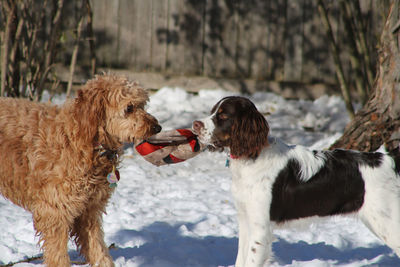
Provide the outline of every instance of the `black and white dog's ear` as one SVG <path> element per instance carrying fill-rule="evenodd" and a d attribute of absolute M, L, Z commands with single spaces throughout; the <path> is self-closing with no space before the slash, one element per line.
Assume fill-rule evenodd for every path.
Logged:
<path fill-rule="evenodd" d="M 230 145 L 231 155 L 235 157 L 241 157 L 250 158 L 254 159 L 258 157 L 262 149 L 268 146 L 268 142 L 269 126 L 265 118 L 261 113 L 257 111 L 256 107 L 251 102 L 251 108 L 242 114 L 238 119 L 234 121 L 232 128 L 231 141 Z"/>

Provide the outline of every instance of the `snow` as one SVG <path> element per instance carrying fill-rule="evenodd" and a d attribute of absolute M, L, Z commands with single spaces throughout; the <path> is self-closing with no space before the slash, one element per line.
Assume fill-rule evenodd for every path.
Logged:
<path fill-rule="evenodd" d="M 116 266 L 154 266 L 158 267 L 181 266 L 233 266 L 236 256 L 238 231 L 235 210 L 230 192 L 231 179 L 229 169 L 225 167 L 227 153 L 205 152 L 185 162 L 169 166 L 155 167 L 136 154 L 132 148 L 128 146 L 120 170 L 121 178 L 116 191 L 110 200 L 104 220 L 105 241 L 108 245 L 115 244 L 115 249 L 110 250 Z M 309 267 L 336 266 L 400 266 L 400 259 L 362 224 L 357 219 L 350 217 L 333 217 L 299 228 L 280 229 L 275 231 L 276 239 L 273 245 L 274 259 L 271 266 L 305 266 Z M 338 138 L 349 120 L 342 99 L 336 96 L 324 96 L 314 101 L 298 100 L 288 100 L 271 93 L 257 93 L 249 97 L 267 118 L 273 135 L 283 139 L 287 142 L 310 146 L 315 149 L 326 149 L 334 140 Z M 217 100 L 234 93 L 220 90 L 202 90 L 197 94 L 190 94 L 179 88 L 163 88 L 152 96 L 148 105 L 148 111 L 157 117 L 165 130 L 190 126 L 193 120 L 205 117 Z M 31 215 L 4 198 L 0 198 L 0 226 L 3 230 L 0 234 L 0 263 L 5 264 L 41 254 L 32 224 Z M 71 260 L 82 261 L 72 241 L 69 245 Z M 41 260 L 28 263 L 19 263 L 14 266 L 44 266 Z M 58 96 L 53 101 L 58 104 L 63 102 L 63 96 Z"/>

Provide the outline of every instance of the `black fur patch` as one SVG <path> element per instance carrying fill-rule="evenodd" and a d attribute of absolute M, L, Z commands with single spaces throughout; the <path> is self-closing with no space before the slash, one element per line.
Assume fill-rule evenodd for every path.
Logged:
<path fill-rule="evenodd" d="M 383 154 L 379 153 L 365 153 L 347 150 L 338 150 L 331 151 L 321 151 L 327 158 L 325 165 L 312 177 L 306 181 L 300 181 L 300 167 L 299 162 L 295 159 L 291 159 L 286 166 L 279 174 L 273 186 L 270 214 L 271 220 L 279 223 L 284 221 L 318 215 L 319 216 L 326 216 L 347 213 L 356 211 L 361 208 L 363 203 L 365 194 L 364 183 L 359 170 L 359 165 L 367 165 L 371 167 L 379 167 L 382 161 Z M 314 151 L 314 156 L 318 153 Z"/>

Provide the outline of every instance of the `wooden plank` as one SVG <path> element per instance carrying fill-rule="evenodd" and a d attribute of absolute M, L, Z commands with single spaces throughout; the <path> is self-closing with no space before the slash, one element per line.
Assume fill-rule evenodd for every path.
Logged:
<path fill-rule="evenodd" d="M 240 0 L 239 11 L 238 35 L 237 62 L 238 66 L 237 68 L 239 76 L 244 77 L 249 77 L 258 79 L 262 79 L 267 76 L 268 66 L 268 38 L 269 32 L 268 13 L 269 1 L 252 1 Z"/>
<path fill-rule="evenodd" d="M 123 68 L 127 68 L 135 66 L 135 59 L 136 55 L 135 51 L 136 43 L 135 27 L 136 23 L 133 15 L 136 9 L 135 2 L 130 0 L 119 0 L 118 11 L 118 16 L 116 20 L 118 24 L 117 33 L 117 45 L 116 52 L 113 56 L 117 59 L 116 63 L 118 67 Z"/>
<path fill-rule="evenodd" d="M 285 52 L 285 34 L 286 14 L 286 0 L 269 0 L 268 11 L 267 15 L 268 21 L 268 42 L 267 77 L 270 79 L 279 81 L 283 80 Z"/>
<path fill-rule="evenodd" d="M 180 26 L 182 17 L 184 13 L 184 0 L 168 0 L 169 3 L 167 23 L 168 26 L 166 31 L 162 32 L 162 38 L 166 38 L 167 42 L 166 67 L 166 73 L 179 74 L 184 73 L 184 67 L 185 59 L 183 55 L 185 49 L 184 44 L 182 40 L 182 35 L 180 31 Z"/>
<path fill-rule="evenodd" d="M 137 71 L 159 71 L 174 74 L 202 74 L 215 77 L 270 79 L 282 81 L 321 82 L 336 83 L 335 72 L 330 53 L 314 0 L 289 1 L 285 0 L 232 0 L 228 1 L 200 0 L 93 0 L 94 26 L 98 64 L 113 67 L 131 68 Z M 379 29 L 388 10 L 383 10 L 386 2 L 367 0 L 360 3 L 365 14 L 371 14 L 367 31 L 368 39 L 375 41 L 380 34 Z M 338 1 L 328 1 L 329 12 L 336 40 L 343 51 L 341 56 L 349 79 L 351 77 L 343 25 L 341 21 Z"/>
<path fill-rule="evenodd" d="M 303 14 L 304 10 L 303 8 L 304 0 L 300 0 L 296 1 L 288 1 L 287 12 L 286 36 L 285 45 L 284 79 L 286 81 L 301 81 L 302 75 L 303 53 Z"/>
<path fill-rule="evenodd" d="M 187 74 L 193 75 L 197 75 L 202 74 L 203 56 L 203 44 L 204 26 L 204 22 L 205 8 L 206 0 L 186 0 L 184 3 L 184 16 L 181 23 L 180 28 L 181 32 L 183 32 L 182 39 L 185 48 L 184 51 L 184 58 L 185 62 L 184 67 Z"/>
<path fill-rule="evenodd" d="M 237 52 L 238 48 L 237 39 L 238 24 L 237 1 L 207 1 L 206 8 L 204 42 L 204 55 L 203 74 L 214 77 L 235 77 L 237 73 Z"/>
<path fill-rule="evenodd" d="M 166 67 L 167 45 L 166 31 L 168 30 L 168 1 L 161 0 L 157 1 L 154 0 L 152 7 L 152 18 L 151 41 L 151 71 L 165 71 Z"/>
<path fill-rule="evenodd" d="M 118 15 L 118 8 L 119 0 L 114 1 L 102 0 L 94 0 L 92 6 L 94 15 L 93 18 L 93 27 L 96 39 L 96 56 L 98 60 L 98 64 L 109 66 L 109 67 L 115 63 L 114 56 L 116 52 L 117 42 L 116 43 L 117 29 L 117 24 L 115 19 Z"/>
<path fill-rule="evenodd" d="M 303 30 L 304 33 L 303 38 L 303 54 L 302 75 L 301 82 L 310 83 L 316 83 L 324 81 L 324 80 L 331 84 L 336 83 L 336 74 L 333 65 L 333 61 L 327 38 L 325 29 L 321 23 L 321 19 L 319 13 L 316 1 L 312 0 L 304 0 Z M 330 20 L 336 35 L 338 31 L 338 23 L 336 22 L 338 14 L 337 10 L 333 9 L 332 3 L 328 5 L 330 12 Z"/>
<path fill-rule="evenodd" d="M 251 62 L 250 61 L 251 70 L 250 77 L 258 79 L 265 79 L 267 76 L 268 64 L 267 66 L 268 61 L 267 60 L 269 55 L 268 52 L 268 41 L 269 29 L 267 21 L 265 17 L 265 11 L 267 10 L 267 6 L 268 2 L 264 2 L 260 1 L 257 6 L 259 16 L 251 16 L 251 25 L 252 23 L 251 31 L 253 32 L 252 36 L 249 40 L 251 44 L 250 56 Z"/>
<path fill-rule="evenodd" d="M 153 0 L 144 1 L 142 0 L 130 0 L 134 2 L 134 9 L 133 13 L 131 17 L 135 24 L 134 29 L 134 35 L 133 35 L 135 46 L 135 62 L 134 69 L 137 71 L 148 71 L 151 66 L 151 56 L 152 34 L 152 8 Z"/>
<path fill-rule="evenodd" d="M 241 78 L 248 78 L 251 73 L 251 53 L 252 45 L 250 41 L 252 34 L 251 30 L 252 26 L 252 14 L 248 14 L 251 12 L 251 3 L 250 5 L 244 0 L 238 0 L 236 10 L 237 14 L 236 45 L 236 57 L 235 61 L 236 65 L 236 75 Z M 231 32 L 234 33 L 234 31 Z"/>
<path fill-rule="evenodd" d="M 323 74 L 326 70 L 324 72 L 324 66 L 329 58 L 328 54 L 329 52 L 328 47 L 326 43 L 326 38 L 324 30 L 321 26 L 321 21 L 319 16 L 315 16 L 315 14 L 318 14 L 317 3 L 315 0 L 305 0 L 304 4 L 303 39 L 303 52 L 302 73 L 302 77 L 301 81 L 310 82 L 318 82 Z"/>
<path fill-rule="evenodd" d="M 168 72 L 179 74 L 202 74 L 203 48 L 202 46 L 203 40 L 204 10 L 205 0 L 192 1 L 178 0 L 170 0 L 169 3 L 168 26 L 167 37 L 168 35 L 167 58 L 167 68 Z"/>

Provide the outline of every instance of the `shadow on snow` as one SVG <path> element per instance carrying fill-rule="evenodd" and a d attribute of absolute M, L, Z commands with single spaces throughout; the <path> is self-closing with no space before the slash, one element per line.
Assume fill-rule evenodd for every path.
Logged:
<path fill-rule="evenodd" d="M 389 247 L 382 245 L 378 245 L 374 247 L 365 247 L 351 248 L 342 250 L 330 245 L 323 243 L 310 244 L 303 241 L 300 241 L 296 243 L 290 243 L 280 238 L 278 241 L 273 243 L 273 248 L 275 259 L 279 264 L 284 265 L 290 264 L 294 261 L 311 261 L 315 259 L 318 259 L 322 261 L 331 261 L 336 263 L 334 264 L 347 264 L 356 261 L 371 260 L 381 256 L 374 264 L 379 264 L 376 266 L 400 266 L 400 260 Z"/>
<path fill-rule="evenodd" d="M 238 242 L 238 238 L 231 238 L 214 236 L 198 237 L 186 236 L 182 234 L 186 227 L 189 231 L 196 225 L 191 223 L 182 223 L 173 225 L 163 222 L 156 222 L 138 231 L 125 229 L 119 231 L 111 238 L 123 244 L 132 245 L 130 247 L 111 249 L 110 252 L 114 260 L 123 257 L 127 260 L 132 260 L 140 266 L 164 267 L 189 266 L 234 266 Z M 293 263 L 293 261 L 302 262 L 310 261 L 317 259 L 324 261 L 331 261 L 338 265 L 343 264 L 347 264 L 355 261 L 370 260 L 377 258 L 373 265 L 384 266 L 400 266 L 400 259 L 395 255 L 391 249 L 383 245 L 368 248 L 362 247 L 342 250 L 330 245 L 323 243 L 310 244 L 303 241 L 295 243 L 290 243 L 283 239 L 278 239 L 272 246 L 274 254 L 274 260 L 281 265 L 287 265 Z M 76 251 L 69 251 L 72 260 L 83 260 Z M 41 260 L 31 262 L 33 263 L 41 263 Z"/>
<path fill-rule="evenodd" d="M 225 266 L 234 265 L 238 241 L 237 238 L 232 238 L 212 236 L 202 237 L 194 237 L 182 235 L 182 228 L 186 228 L 190 230 L 196 224 L 184 223 L 173 225 L 163 222 L 157 222 L 145 227 L 139 231 L 131 230 L 121 230 L 114 235 L 113 239 L 118 239 L 120 243 L 125 243 L 131 240 L 136 240 L 142 244 L 136 247 L 119 248 L 110 252 L 113 258 L 116 259 L 122 255 L 127 260 L 138 256 L 142 264 L 139 266 Z"/>
<path fill-rule="evenodd" d="M 138 231 L 134 230 L 121 230 L 114 235 L 113 239 L 118 239 L 120 243 L 127 243 L 133 240 L 140 242 L 134 247 L 119 248 L 111 251 L 112 258 L 116 259 L 122 256 L 127 260 L 132 259 L 137 257 L 138 261 L 142 263 L 140 266 L 230 266 L 234 265 L 237 249 L 238 239 L 217 236 L 197 237 L 182 235 L 182 228 L 186 227 L 189 231 L 196 224 L 188 223 L 182 223 L 173 225 L 163 222 L 156 222 Z M 380 266 L 400 266 L 400 259 L 386 246 L 382 245 L 366 248 L 353 248 L 342 250 L 330 245 L 323 243 L 311 244 L 301 241 L 294 243 L 290 243 L 283 239 L 280 239 L 273 243 L 273 250 L 276 262 L 282 265 L 290 264 L 294 261 L 300 262 L 309 261 L 316 259 L 335 262 L 335 264 L 345 264 L 366 259 L 370 260 L 380 257 L 374 262 Z"/>

